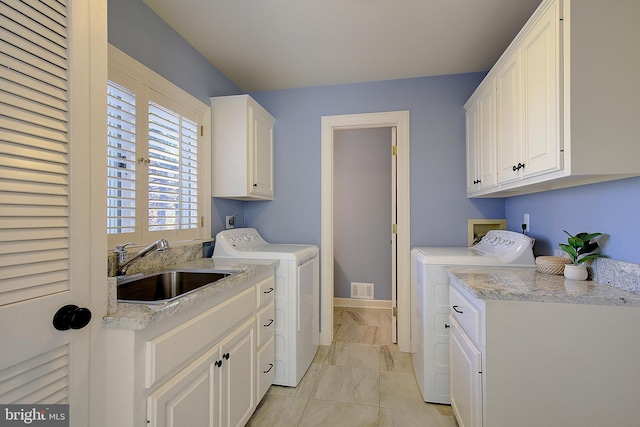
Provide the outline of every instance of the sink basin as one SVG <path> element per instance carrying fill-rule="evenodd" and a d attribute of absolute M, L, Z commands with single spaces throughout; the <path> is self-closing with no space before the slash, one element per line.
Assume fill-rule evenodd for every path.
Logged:
<path fill-rule="evenodd" d="M 117 288 L 117 300 L 120 302 L 133 303 L 156 304 L 166 303 L 183 296 L 202 287 L 216 282 L 232 274 L 232 272 L 224 271 L 167 271 L 158 273 L 141 276 L 137 276 L 120 278 Z"/>

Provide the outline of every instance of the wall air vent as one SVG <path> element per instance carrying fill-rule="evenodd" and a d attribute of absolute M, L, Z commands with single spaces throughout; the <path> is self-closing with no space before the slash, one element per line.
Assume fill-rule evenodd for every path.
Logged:
<path fill-rule="evenodd" d="M 351 282 L 351 298 L 364 299 L 373 299 L 374 293 L 374 285 L 375 284 L 371 283 Z"/>

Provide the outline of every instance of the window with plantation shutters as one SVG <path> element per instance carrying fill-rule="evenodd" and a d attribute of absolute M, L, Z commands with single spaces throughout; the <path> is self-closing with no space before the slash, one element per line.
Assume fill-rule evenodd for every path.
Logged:
<path fill-rule="evenodd" d="M 111 47 L 108 89 L 108 163 L 107 230 L 110 248 L 115 244 L 133 241 L 142 244 L 162 238 L 173 240 L 186 240 L 203 237 L 203 220 L 210 210 L 203 195 L 209 191 L 208 180 L 205 176 L 203 159 L 208 159 L 203 142 L 203 120 L 210 114 L 209 107 L 202 103 L 121 53 L 116 56 L 121 59 L 114 65 L 111 60 Z M 127 68 L 122 62 L 136 63 L 132 68 Z"/>

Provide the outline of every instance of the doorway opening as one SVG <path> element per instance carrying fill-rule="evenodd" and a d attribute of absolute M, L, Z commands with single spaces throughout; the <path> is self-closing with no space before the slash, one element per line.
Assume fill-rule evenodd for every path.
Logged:
<path fill-rule="evenodd" d="M 395 197 L 397 201 L 394 222 L 395 233 L 391 242 L 395 247 L 396 259 L 394 275 L 398 287 L 394 295 L 397 302 L 394 311 L 397 315 L 397 343 L 401 351 L 410 351 L 410 253 L 409 210 L 409 111 L 390 112 L 322 117 L 322 207 L 321 220 L 322 224 L 321 237 L 321 329 L 320 344 L 330 345 L 333 338 L 334 265 L 334 148 L 336 131 L 352 129 L 392 128 L 397 145 L 395 158 L 397 186 Z"/>

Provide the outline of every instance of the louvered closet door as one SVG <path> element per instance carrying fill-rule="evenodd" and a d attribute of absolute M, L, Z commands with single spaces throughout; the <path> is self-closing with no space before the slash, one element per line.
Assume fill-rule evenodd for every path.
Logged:
<path fill-rule="evenodd" d="M 52 325 L 53 316 L 62 305 L 73 304 L 94 309 L 93 324 L 104 314 L 90 305 L 91 284 L 97 258 L 91 246 L 96 228 L 90 215 L 92 182 L 90 143 L 96 136 L 95 125 L 100 123 L 93 118 L 89 102 L 95 92 L 90 79 L 88 30 L 96 21 L 89 17 L 89 7 L 104 5 L 102 0 L 72 0 L 42 0 L 0 0 L 0 343 L 0 403 L 41 404 L 70 403 L 71 426 L 88 426 L 89 387 L 90 327 L 78 330 L 58 331 Z M 99 92 L 103 93 L 106 82 L 97 81 Z M 106 132 L 106 121 L 102 121 L 102 134 Z"/>

